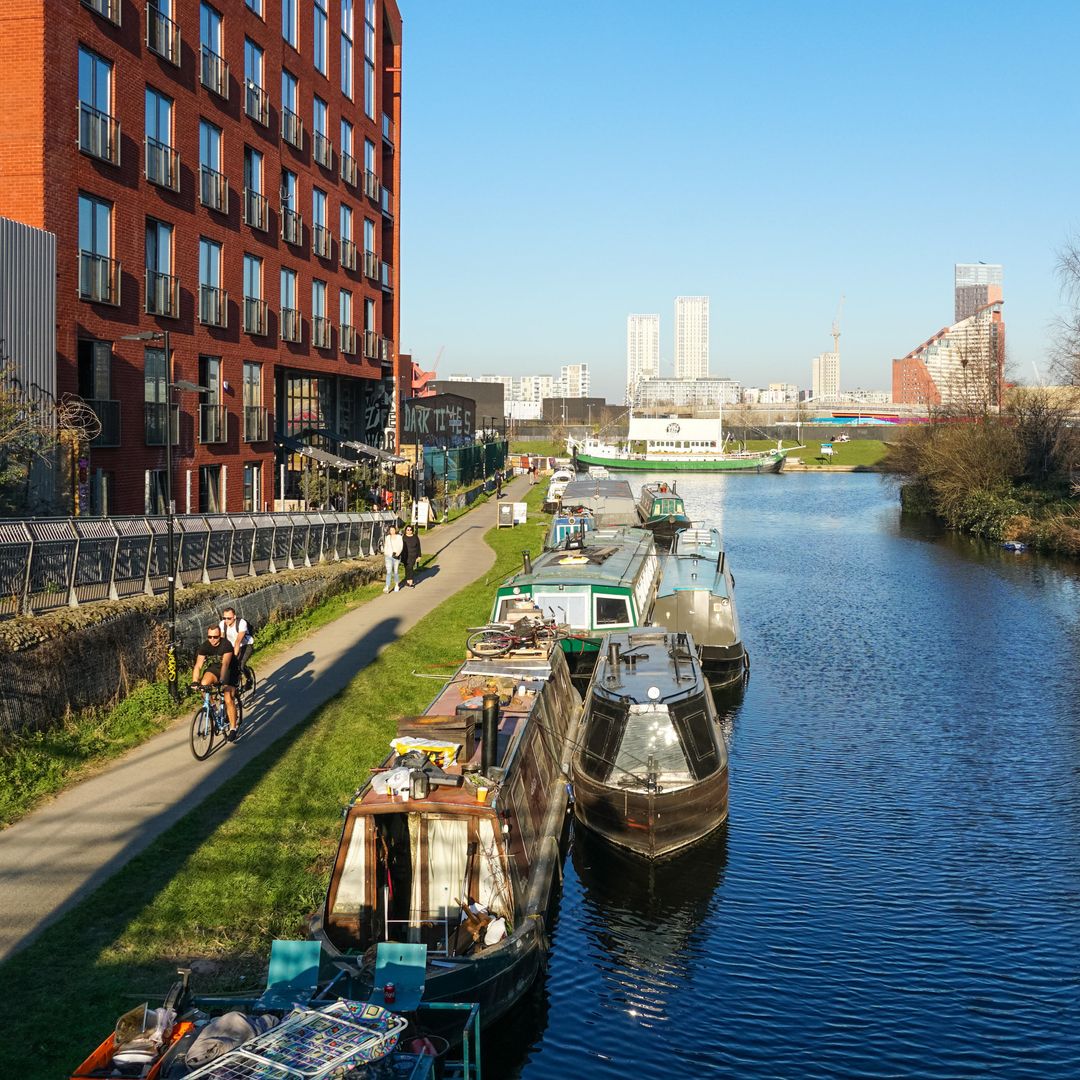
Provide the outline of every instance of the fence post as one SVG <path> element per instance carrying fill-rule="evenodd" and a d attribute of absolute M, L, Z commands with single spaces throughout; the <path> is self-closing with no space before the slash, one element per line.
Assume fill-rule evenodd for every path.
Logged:
<path fill-rule="evenodd" d="M 156 534 L 153 529 L 152 523 L 150 518 L 144 517 L 144 522 L 147 528 L 149 536 L 149 543 L 145 565 L 144 578 L 144 593 L 148 595 L 153 595 L 150 570 L 152 560 L 156 547 Z"/>
<path fill-rule="evenodd" d="M 120 538 L 119 530 L 110 522 L 110 526 L 113 530 L 114 534 L 114 541 L 112 558 L 110 562 L 109 581 L 109 591 L 108 598 L 111 600 L 116 600 L 120 598 L 116 586 L 115 576 L 118 559 L 119 542 Z"/>
<path fill-rule="evenodd" d="M 75 583 L 76 573 L 81 542 L 81 537 L 75 527 L 74 521 L 69 518 L 69 525 L 76 537 L 74 550 L 68 576 L 68 607 L 78 607 L 78 600 L 75 591 Z"/>
<path fill-rule="evenodd" d="M 24 525 L 24 530 L 29 537 L 30 544 L 27 556 L 26 570 L 24 576 L 20 609 L 25 614 L 31 614 L 30 601 L 30 581 L 34 550 L 34 540 Z"/>
<path fill-rule="evenodd" d="M 206 528 L 206 538 L 203 548 L 202 571 L 201 583 L 209 584 L 210 580 L 208 572 L 208 557 L 211 534 L 209 523 L 207 519 L 203 517 L 203 522 Z"/>

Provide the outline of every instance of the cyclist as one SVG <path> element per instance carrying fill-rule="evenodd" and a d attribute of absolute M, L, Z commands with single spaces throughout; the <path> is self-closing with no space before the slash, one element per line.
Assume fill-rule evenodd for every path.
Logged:
<path fill-rule="evenodd" d="M 207 688 L 220 684 L 224 695 L 229 728 L 226 741 L 236 741 L 237 715 L 234 693 L 237 667 L 234 663 L 233 648 L 216 623 L 208 626 L 206 639 L 199 647 L 192 675 L 192 687 L 198 689 Z"/>
<path fill-rule="evenodd" d="M 223 609 L 219 628 L 227 641 L 232 645 L 235 657 L 236 681 L 238 685 L 240 677 L 244 680 L 244 691 L 250 691 L 254 681 L 253 675 L 247 665 L 247 661 L 253 647 L 253 636 L 246 620 L 237 616 L 236 609 L 230 606 Z"/>

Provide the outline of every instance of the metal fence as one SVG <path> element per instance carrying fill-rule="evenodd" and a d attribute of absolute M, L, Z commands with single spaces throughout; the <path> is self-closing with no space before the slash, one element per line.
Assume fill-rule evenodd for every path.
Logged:
<path fill-rule="evenodd" d="M 144 593 L 153 594 L 167 590 L 169 533 L 167 517 L 115 517 L 0 520 L 0 618 Z M 177 587 L 216 580 L 240 578 L 379 554 L 386 528 L 398 518 L 391 512 L 347 513 L 326 512 L 229 515 L 177 515 L 174 519 L 173 542 Z"/>

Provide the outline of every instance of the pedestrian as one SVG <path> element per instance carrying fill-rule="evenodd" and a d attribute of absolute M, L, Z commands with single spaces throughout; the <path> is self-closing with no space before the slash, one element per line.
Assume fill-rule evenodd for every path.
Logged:
<path fill-rule="evenodd" d="M 386 574 L 385 581 L 384 593 L 390 593 L 392 584 L 393 591 L 399 591 L 398 572 L 401 557 L 404 545 L 403 539 L 395 526 L 390 526 L 383 544 L 383 550 Z"/>
<path fill-rule="evenodd" d="M 495 480 L 497 499 L 502 499 L 502 490 L 503 476 L 501 468 L 495 471 Z"/>
<path fill-rule="evenodd" d="M 415 587 L 414 576 L 414 571 L 421 554 L 421 548 L 420 539 L 413 525 L 408 525 L 405 529 L 403 541 L 403 559 L 405 567 L 406 586 Z"/>

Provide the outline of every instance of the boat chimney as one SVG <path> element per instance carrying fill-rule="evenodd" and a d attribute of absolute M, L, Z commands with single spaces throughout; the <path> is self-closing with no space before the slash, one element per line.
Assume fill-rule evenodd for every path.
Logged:
<path fill-rule="evenodd" d="M 527 550 L 522 551 L 524 573 L 528 575 L 532 573 L 531 552 Z"/>
<path fill-rule="evenodd" d="M 608 650 L 608 663 L 611 674 L 616 677 L 618 676 L 618 669 L 620 661 L 620 645 L 615 641 L 609 641 Z"/>
<path fill-rule="evenodd" d="M 497 751 L 499 716 L 499 695 L 492 693 L 483 695 L 481 755 L 481 771 L 484 776 L 489 776 L 491 768 L 497 764 L 498 758 Z"/>

